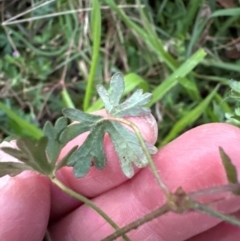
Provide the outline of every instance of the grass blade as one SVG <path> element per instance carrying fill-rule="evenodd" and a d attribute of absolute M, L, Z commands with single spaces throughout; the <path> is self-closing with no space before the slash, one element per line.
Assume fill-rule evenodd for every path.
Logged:
<path fill-rule="evenodd" d="M 167 143 L 173 139 L 190 124 L 197 120 L 206 109 L 206 108 L 214 96 L 219 86 L 217 86 L 208 96 L 208 97 L 203 100 L 199 105 L 192 110 L 175 124 L 168 135 L 164 138 L 160 145 L 163 145 Z"/>
<path fill-rule="evenodd" d="M 164 80 L 162 84 L 157 87 L 153 92 L 152 95 L 153 93 L 152 99 L 148 106 L 151 106 L 159 100 L 172 88 L 177 84 L 179 83 L 179 80 L 177 79 L 184 77 L 190 72 L 203 60 L 206 55 L 206 52 L 202 49 L 200 49 L 195 53 L 184 63 L 166 79 Z"/>
<path fill-rule="evenodd" d="M 94 0 L 92 5 L 93 9 L 92 11 L 91 22 L 93 37 L 93 46 L 91 66 L 89 76 L 88 78 L 86 91 L 84 99 L 83 110 L 85 111 L 89 108 L 94 81 L 98 60 L 100 50 L 101 30 L 101 12 L 100 5 L 98 0 Z"/>
<path fill-rule="evenodd" d="M 227 70 L 232 71 L 240 72 L 240 69 L 238 64 L 224 62 L 222 61 L 210 59 L 206 60 L 205 61 L 204 59 L 203 64 L 209 67 L 214 67 L 223 69 Z"/>
<path fill-rule="evenodd" d="M 43 132 L 36 126 L 28 122 L 21 118 L 17 115 L 10 109 L 7 106 L 0 102 L 0 109 L 4 111 L 8 117 L 16 123 L 20 128 L 24 129 L 28 136 L 35 138 L 33 139 L 38 139 L 42 137 L 43 136 Z"/>
<path fill-rule="evenodd" d="M 229 16 L 240 16 L 240 8 L 231 8 L 227 9 L 224 9 L 218 10 L 213 13 L 212 13 L 210 17 L 214 17 Z"/>
<path fill-rule="evenodd" d="M 75 108 L 75 106 L 66 88 L 64 88 L 61 93 L 62 98 L 63 102 L 63 106 L 69 108 Z"/>
<path fill-rule="evenodd" d="M 175 60 L 169 53 L 165 51 L 163 45 L 157 35 L 152 28 L 143 29 L 132 21 L 132 20 L 128 18 L 126 14 L 121 10 L 113 0 L 103 0 L 115 11 L 116 11 L 119 16 L 124 22 L 126 25 L 136 31 L 138 35 L 142 38 L 142 40 L 146 42 L 151 49 L 161 58 L 161 60 L 165 62 L 170 69 L 175 70 L 176 67 L 177 69 L 178 64 Z M 150 23 L 148 22 L 144 24 L 150 25 Z"/>

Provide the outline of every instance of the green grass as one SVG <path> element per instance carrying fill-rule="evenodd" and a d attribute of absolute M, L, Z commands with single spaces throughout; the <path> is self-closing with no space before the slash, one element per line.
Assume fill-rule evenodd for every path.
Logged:
<path fill-rule="evenodd" d="M 150 105 L 159 125 L 159 138 L 158 145 L 164 145 L 185 131 L 195 126 L 212 122 L 223 122 L 227 120 L 225 114 L 233 114 L 237 104 L 238 98 L 230 98 L 229 79 L 240 80 L 240 53 L 237 57 L 231 56 L 230 51 L 237 52 L 238 32 L 240 25 L 239 13 L 240 7 L 236 4 L 235 8 L 225 9 L 214 1 L 197 0 L 193 1 L 168 1 L 148 1 L 144 6 L 142 1 L 104 0 L 92 1 L 62 0 L 54 1 L 22 0 L 14 4 L 6 0 L 0 7 L 5 17 L 2 21 L 3 25 L 0 29 L 0 128 L 1 132 L 0 139 L 4 139 L 7 135 L 31 135 L 37 138 L 41 135 L 41 128 L 47 119 L 53 122 L 61 115 L 61 109 L 65 107 L 75 107 L 88 112 L 98 110 L 103 106 L 96 93 L 95 86 L 100 83 L 107 85 L 113 72 L 121 71 L 125 76 L 125 96 L 135 89 L 139 87 L 154 94 Z"/>

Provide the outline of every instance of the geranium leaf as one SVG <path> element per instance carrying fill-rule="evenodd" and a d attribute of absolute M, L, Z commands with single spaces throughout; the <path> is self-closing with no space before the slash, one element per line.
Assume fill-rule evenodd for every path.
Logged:
<path fill-rule="evenodd" d="M 58 119 L 57 120 L 54 126 L 55 132 L 55 133 L 59 135 L 66 127 L 68 125 L 68 121 L 66 117 L 61 117 Z"/>
<path fill-rule="evenodd" d="M 16 145 L 18 149 L 16 149 L 9 147 L 2 147 L 1 149 L 8 154 L 27 164 L 28 167 L 42 174 L 48 175 L 52 175 L 56 170 L 66 165 L 68 159 L 71 155 L 77 148 L 76 146 L 71 149 L 59 162 L 61 164 L 56 165 L 59 155 L 63 147 L 67 143 L 63 143 L 59 140 L 62 133 L 67 127 L 68 121 L 66 117 L 61 117 L 56 121 L 55 125 L 47 121 L 44 127 L 44 134 L 46 135 L 38 140 L 34 140 L 27 137 L 20 138 L 16 141 Z M 5 168 L 2 172 L 5 173 Z"/>
<path fill-rule="evenodd" d="M 89 122 L 82 122 L 84 123 L 79 123 L 73 124 L 67 127 L 61 134 L 59 139 L 61 142 L 62 143 L 68 143 L 68 142 L 76 137 L 81 134 L 90 130 L 91 130 L 92 126 Z"/>
<path fill-rule="evenodd" d="M 105 88 L 101 85 L 98 85 L 97 87 L 97 91 L 104 104 L 105 108 L 108 113 L 110 113 L 114 107 L 113 103 L 111 101 L 109 94 Z"/>
<path fill-rule="evenodd" d="M 2 177 L 6 175 L 15 176 L 26 170 L 32 170 L 32 168 L 25 164 L 16 162 L 0 162 L 0 177 Z"/>
<path fill-rule="evenodd" d="M 148 161 L 139 142 L 139 141 L 135 134 L 128 130 L 120 124 L 116 122 L 113 122 L 109 121 L 106 126 L 106 131 L 109 134 L 120 159 L 122 169 L 124 173 L 127 177 L 131 178 L 134 174 L 132 164 L 134 163 L 137 167 L 141 168 L 146 166 L 148 163 Z M 145 146 L 153 151 L 153 147 L 149 144 Z"/>
<path fill-rule="evenodd" d="M 106 111 L 110 114 L 111 118 L 109 119 L 108 118 L 84 113 L 82 111 L 68 108 L 63 110 L 64 115 L 73 121 L 77 121 L 80 123 L 76 123 L 69 126 L 60 134 L 60 142 L 67 142 L 81 134 L 88 131 L 90 132 L 84 143 L 76 150 L 72 153 L 68 159 L 67 164 L 73 167 L 74 173 L 76 177 L 83 177 L 90 169 L 90 167 L 94 165 L 97 169 L 102 169 L 105 165 L 105 155 L 103 149 L 103 144 L 104 134 L 108 133 L 113 143 L 120 160 L 122 169 L 125 175 L 130 178 L 134 173 L 133 164 L 140 168 L 145 166 L 148 164 L 148 160 L 136 135 L 114 120 L 112 117 L 139 116 L 150 114 L 150 108 L 143 107 L 151 100 L 151 94 L 138 90 L 130 97 L 122 103 L 119 103 L 124 90 L 124 83 L 123 76 L 119 73 L 111 77 L 109 92 L 101 84 L 97 88 L 99 94 L 105 105 Z M 149 143 L 145 142 L 146 147 L 151 155 L 152 154 L 156 153 L 156 148 Z"/>
<path fill-rule="evenodd" d="M 6 153 L 14 157 L 19 160 L 24 162 L 24 159 L 25 161 L 27 157 L 26 156 L 21 150 L 15 149 L 11 147 L 2 147 L 1 150 L 2 150 Z"/>
<path fill-rule="evenodd" d="M 102 169 L 105 165 L 105 155 L 103 149 L 103 138 L 105 133 L 108 133 L 110 137 L 113 142 L 115 149 L 119 157 L 122 169 L 125 175 L 130 178 L 134 175 L 133 168 L 133 164 L 140 168 L 145 166 L 149 163 L 143 151 L 138 139 L 135 134 L 128 130 L 120 124 L 116 122 L 109 120 L 105 120 L 97 123 L 90 131 L 91 131 L 84 143 L 69 157 L 68 161 L 68 165 L 74 167 L 74 173 L 76 177 L 81 177 L 85 175 L 93 164 L 97 169 Z M 155 154 L 157 149 L 149 143 L 144 143 L 151 154 Z M 66 136 L 69 129 L 65 129 L 65 134 Z"/>
<path fill-rule="evenodd" d="M 124 102 L 115 108 L 111 113 L 113 115 L 118 117 L 135 116 L 141 116 L 150 114 L 151 110 L 147 107 L 145 107 L 143 106 L 150 102 L 152 94 L 148 93 L 143 94 L 143 91 L 139 89 L 140 90 L 135 91 L 132 96 L 131 96 Z"/>
<path fill-rule="evenodd" d="M 94 123 L 99 120 L 103 118 L 102 117 L 97 115 L 87 114 L 89 113 L 84 113 L 83 111 L 71 108 L 66 108 L 62 110 L 63 114 L 63 115 L 72 120 L 80 122 L 94 122 Z"/>
<path fill-rule="evenodd" d="M 46 153 L 46 151 L 48 139 L 47 137 L 43 137 L 38 140 L 34 140 L 27 138 L 22 138 L 18 139 L 16 143 L 19 149 L 24 152 L 24 153 L 27 157 L 27 160 L 24 162 L 33 168 L 33 169 L 43 174 L 50 174 L 52 170 L 52 168 L 48 160 Z"/>
<path fill-rule="evenodd" d="M 230 158 L 225 152 L 222 147 L 219 147 L 219 150 L 221 158 L 224 168 L 226 172 L 227 178 L 230 183 L 238 183 L 237 172 L 236 168 L 232 163 L 231 159 Z"/>
<path fill-rule="evenodd" d="M 230 183 L 237 184 L 238 182 L 238 176 L 236 168 L 232 162 L 230 158 L 223 149 L 222 147 L 219 147 L 219 150 L 222 162 L 223 165 L 227 176 L 227 178 Z M 236 192 L 233 192 L 237 195 L 240 195 L 240 190 Z"/>
<path fill-rule="evenodd" d="M 77 150 L 78 146 L 74 146 L 60 161 L 57 165 L 56 168 L 56 170 L 58 170 L 63 167 L 68 165 L 67 164 L 67 163 L 70 156 Z"/>
<path fill-rule="evenodd" d="M 20 174 L 21 170 L 29 169 L 34 170 L 40 173 L 45 174 L 49 174 L 50 170 L 51 169 L 46 155 L 47 137 L 43 137 L 38 140 L 34 140 L 30 138 L 26 137 L 21 137 L 23 138 L 19 138 L 16 142 L 17 149 L 10 147 L 2 147 L 1 149 L 6 153 L 19 160 L 20 161 L 25 163 L 26 164 L 20 163 L 24 166 L 18 165 L 11 165 L 11 167 L 16 168 L 16 172 L 13 173 L 17 173 L 17 168 L 20 167 L 19 172 Z M 3 173 L 5 172 L 3 169 Z"/>
<path fill-rule="evenodd" d="M 119 103 L 124 91 L 125 86 L 124 81 L 123 75 L 120 73 L 115 73 L 112 77 L 110 81 L 109 96 L 113 105 L 113 106 L 117 106 Z"/>
<path fill-rule="evenodd" d="M 74 173 L 76 177 L 81 177 L 85 175 L 89 170 L 93 163 L 97 167 L 95 168 L 102 169 L 105 165 L 105 156 L 103 150 L 104 125 L 100 124 L 101 125 L 96 125 L 92 130 L 92 131 L 88 136 L 84 143 L 82 144 L 80 148 L 75 151 L 69 158 L 67 162 L 69 166 L 73 166 L 74 168 Z"/>
<path fill-rule="evenodd" d="M 143 93 L 143 91 L 139 89 L 140 90 L 135 91 L 127 100 L 122 103 L 119 103 L 119 102 L 124 91 L 124 80 L 122 74 L 118 73 L 113 75 L 110 82 L 110 88 L 108 92 L 102 85 L 97 85 L 97 90 L 100 96 L 103 101 L 106 111 L 113 116 L 117 117 L 138 116 L 148 115 L 150 113 L 150 109 L 146 107 L 143 107 L 146 105 L 150 102 L 152 94 L 148 93 Z"/>
<path fill-rule="evenodd" d="M 48 122 L 47 121 L 43 128 L 44 132 L 44 135 L 48 138 L 46 150 L 49 162 L 53 166 L 54 166 L 56 162 L 62 148 L 63 148 L 64 144 L 59 141 L 60 136 L 63 131 L 67 126 L 68 122 L 66 117 L 60 117 L 56 122 L 54 126 L 53 125 L 52 123 Z"/>
<path fill-rule="evenodd" d="M 108 113 L 111 113 L 115 107 L 119 105 L 119 103 L 124 91 L 124 81 L 123 76 L 121 73 L 117 73 L 113 75 L 110 81 L 110 87 L 108 92 L 102 85 L 98 85 L 97 88 L 98 93 L 102 100 L 104 104 L 105 108 Z"/>

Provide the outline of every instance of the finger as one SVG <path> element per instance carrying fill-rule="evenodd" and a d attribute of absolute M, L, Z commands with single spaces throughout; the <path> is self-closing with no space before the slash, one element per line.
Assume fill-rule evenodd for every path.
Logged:
<path fill-rule="evenodd" d="M 113 145 L 108 136 L 106 136 L 104 142 L 104 151 L 106 154 L 106 158 L 107 166 L 102 170 L 98 170 L 94 167 L 92 167 L 87 175 L 82 178 L 77 179 L 74 177 L 72 168 L 67 167 L 63 168 L 59 171 L 57 175 L 60 180 L 72 189 L 88 197 L 94 197 L 110 189 L 115 187 L 128 180 L 128 179 L 123 173 L 120 166 L 119 159 L 116 153 Z M 71 210 L 80 204 L 74 200 L 61 192 L 54 185 L 52 188 L 52 216 L 53 218 L 57 217 L 62 214 Z M 153 144 L 156 142 L 157 136 L 157 125 L 155 120 L 152 115 L 141 117 L 132 117 L 126 118 L 135 123 L 139 128 L 144 139 Z M 79 136 L 69 143 L 66 146 L 62 151 L 60 158 L 64 156 L 73 146 L 82 144 L 88 134 L 84 134 Z M 96 113 L 96 114 L 107 115 L 103 111 Z M 138 172 L 138 169 L 135 169 L 135 172 Z"/>
<path fill-rule="evenodd" d="M 49 181 L 45 178 L 32 172 L 26 171 L 14 177 L 5 176 L 0 179 L 0 224 L 1 222 L 0 234 L 1 240 L 5 240 L 12 241 L 19 240 L 19 237 L 24 240 L 42 240 L 45 234 L 50 212 L 50 188 Z M 19 161 L 0 150 L 0 158 L 1 162 L 10 161 Z M 13 142 L 10 143 L 6 142 L 1 143 L 1 147 L 6 146 L 16 148 L 16 144 Z"/>
<path fill-rule="evenodd" d="M 41 176 L 31 172 L 26 171 L 14 177 L 5 176 L 0 179 L 0 229 L 0 234 L 1 240 L 13 241 L 20 240 L 42 240 L 45 234 L 48 223 L 50 208 L 50 186 L 48 180 Z M 9 156 L 2 151 L 0 151 L 0 161 L 16 161 L 15 158 Z M 16 147 L 8 143 L 4 143 L 5 146 Z M 2 142 L 1 147 L 3 146 Z"/>
<path fill-rule="evenodd" d="M 23 173 L 15 177 L 1 179 L 0 180 L 1 189 L 0 187 L 0 224 L 1 222 L 0 234 L 1 240 L 15 241 L 20 239 L 23 240 L 43 240 L 48 223 L 50 210 L 50 199 L 49 182 L 41 176 L 30 173 Z"/>
<path fill-rule="evenodd" d="M 223 168 L 218 150 L 218 146 L 222 146 L 231 158 L 239 171 L 240 163 L 240 155 L 238 144 L 240 141 L 240 132 L 238 128 L 224 124 L 211 124 L 198 127 L 186 133 L 162 149 L 154 158 L 156 164 L 161 176 L 173 192 L 179 185 L 188 192 L 209 187 L 222 185 L 227 183 L 227 179 Z M 159 189 L 149 169 L 145 168 L 137 174 L 135 178 L 128 182 L 116 188 L 109 191 L 94 199 L 95 203 L 109 215 L 119 226 L 123 226 L 131 222 L 162 205 L 165 201 L 164 195 Z M 209 229 L 222 222 L 217 219 L 201 213 L 194 212 L 190 212 L 183 215 L 171 213 L 167 214 L 152 221 L 129 233 L 129 237 L 133 240 L 162 240 L 166 241 L 185 240 Z M 89 208 L 83 205 L 51 227 L 51 231 L 54 238 L 53 240 L 72 240 L 76 239 L 81 240 L 100 240 L 110 234 L 113 230 L 99 215 Z M 240 198 L 229 194 L 224 194 L 225 200 L 215 201 L 219 200 L 220 196 L 210 198 L 214 203 L 212 206 L 225 213 L 233 213 L 238 211 L 240 207 Z M 82 220 L 81 225 L 79 225 L 78 219 Z"/>

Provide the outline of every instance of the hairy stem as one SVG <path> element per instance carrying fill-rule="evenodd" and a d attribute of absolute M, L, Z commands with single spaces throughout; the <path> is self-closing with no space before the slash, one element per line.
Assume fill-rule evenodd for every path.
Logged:
<path fill-rule="evenodd" d="M 208 207 L 208 206 L 195 202 L 193 202 L 192 207 L 194 209 L 205 213 L 209 215 L 217 218 L 221 220 L 225 221 L 229 223 L 237 226 L 240 227 L 240 220 L 239 220 L 232 216 L 223 214 Z"/>
<path fill-rule="evenodd" d="M 139 129 L 135 124 L 131 122 L 121 118 L 109 117 L 107 118 L 121 123 L 122 123 L 132 128 L 137 137 L 139 141 L 143 151 L 145 155 L 148 160 L 149 165 L 156 179 L 158 184 L 163 191 L 166 197 L 168 198 L 170 195 L 170 194 L 169 190 L 164 182 L 161 178 L 155 165 L 148 150 L 147 149 L 143 138 Z"/>
<path fill-rule="evenodd" d="M 235 184 L 230 183 L 230 184 L 225 185 L 221 186 L 205 188 L 206 189 L 199 190 L 192 192 L 188 193 L 188 196 L 193 200 L 199 197 L 203 197 L 202 196 L 206 197 L 206 196 L 220 193 L 231 192 L 236 193 L 234 192 L 239 192 L 240 188 L 240 184 L 239 183 Z"/>
<path fill-rule="evenodd" d="M 125 234 L 133 229 L 135 229 L 144 224 L 156 218 L 161 215 L 166 214 L 170 209 L 167 203 L 164 205 L 148 214 L 124 227 L 119 229 L 115 232 L 104 239 L 101 241 L 111 241 L 116 239 L 124 234 Z"/>
<path fill-rule="evenodd" d="M 103 211 L 96 205 L 90 200 L 78 193 L 70 189 L 66 186 L 60 181 L 55 177 L 52 177 L 51 180 L 54 184 L 58 186 L 59 188 L 70 196 L 84 203 L 94 210 L 104 219 L 116 230 L 120 229 L 119 228 L 115 222 Z M 130 239 L 124 234 L 122 235 L 121 235 L 125 241 L 130 241 Z"/>

